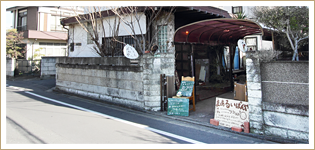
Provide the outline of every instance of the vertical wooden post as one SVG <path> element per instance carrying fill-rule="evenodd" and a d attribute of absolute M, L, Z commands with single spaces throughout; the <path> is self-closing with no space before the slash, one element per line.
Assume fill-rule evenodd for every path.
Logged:
<path fill-rule="evenodd" d="M 241 55 L 240 50 L 238 46 L 238 66 L 240 70 L 241 66 L 241 62 L 239 61 L 241 61 L 240 56 L 241 58 L 240 53 Z"/>
<path fill-rule="evenodd" d="M 163 90 L 164 86 L 164 74 L 160 74 L 160 98 L 161 96 L 160 105 L 161 109 L 159 110 L 164 111 L 164 94 Z"/>
<path fill-rule="evenodd" d="M 191 65 L 192 77 L 196 76 L 195 75 L 195 71 L 194 60 L 194 47 L 195 46 L 191 45 L 191 51 L 192 49 L 191 56 Z"/>
<path fill-rule="evenodd" d="M 176 95 L 175 86 L 175 76 L 166 76 L 166 77 L 167 86 L 166 84 L 167 88 L 166 86 L 167 95 L 166 93 L 167 98 L 172 98 L 172 96 Z"/>
<path fill-rule="evenodd" d="M 192 77 L 195 77 L 194 80 L 194 86 L 193 90 L 194 88 L 194 93 L 196 93 L 196 83 L 195 70 L 195 65 L 194 50 L 194 46 L 192 43 L 191 48 L 192 51 L 191 56 L 191 63 L 192 69 L 191 67 L 192 71 Z M 196 99 L 196 94 L 192 95 L 194 96 L 194 99 Z"/>
<path fill-rule="evenodd" d="M 231 45 L 229 47 L 230 51 L 229 49 L 230 61 L 230 66 L 229 70 L 230 74 L 229 72 L 230 76 L 230 86 L 231 92 L 234 88 L 233 77 L 233 73 L 232 69 L 233 65 L 233 54 L 232 56 L 233 52 L 233 47 L 235 46 Z"/>

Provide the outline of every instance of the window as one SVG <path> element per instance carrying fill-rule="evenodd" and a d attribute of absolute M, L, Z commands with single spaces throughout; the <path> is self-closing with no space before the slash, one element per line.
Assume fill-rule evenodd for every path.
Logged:
<path fill-rule="evenodd" d="M 60 46 L 60 43 L 54 43 L 54 46 Z"/>
<path fill-rule="evenodd" d="M 90 35 L 89 32 L 90 33 L 94 33 L 93 32 L 92 26 L 90 22 L 87 22 L 87 28 L 88 32 L 87 35 L 87 44 L 93 44 L 93 43 L 92 39 Z M 93 35 L 94 34 L 92 34 L 92 35 Z"/>
<path fill-rule="evenodd" d="M 158 26 L 158 41 L 159 51 L 161 52 L 165 52 L 163 53 L 167 52 L 167 26 Z"/>
<path fill-rule="evenodd" d="M 106 38 L 102 40 L 103 46 L 108 54 L 115 53 L 112 55 L 117 56 L 123 56 L 123 50 L 124 46 L 123 43 L 122 43 L 115 41 L 114 41 L 112 37 L 107 37 L 109 38 Z M 123 36 L 120 36 L 115 38 L 119 41 L 125 42 L 126 44 L 128 44 L 132 45 L 131 43 L 127 43 L 124 41 L 127 40 L 129 42 L 130 42 L 130 39 L 127 38 Z"/>
<path fill-rule="evenodd" d="M 125 38 L 124 36 L 124 41 L 125 43 L 130 45 L 133 46 L 134 46 L 134 39 L 130 36 L 126 36 Z"/>
<path fill-rule="evenodd" d="M 42 56 L 66 56 L 67 43 L 59 43 L 55 42 L 57 43 L 47 42 L 39 42 L 39 45 L 41 50 L 39 54 Z"/>
<path fill-rule="evenodd" d="M 74 43 L 70 43 L 70 51 L 73 52 L 74 50 Z"/>
<path fill-rule="evenodd" d="M 61 24 L 60 23 L 60 19 L 64 17 L 62 17 L 53 15 L 51 15 L 51 19 L 50 30 L 53 31 L 62 31 L 66 32 L 65 28 L 64 30 Z"/>
<path fill-rule="evenodd" d="M 46 43 L 48 47 L 49 46 L 53 46 L 55 44 L 53 43 Z"/>
<path fill-rule="evenodd" d="M 20 10 L 18 16 L 18 22 L 17 31 L 26 31 L 27 29 L 27 11 L 25 8 L 24 10 Z"/>
<path fill-rule="evenodd" d="M 60 51 L 60 56 L 67 56 L 67 53 L 66 48 L 61 48 Z"/>
<path fill-rule="evenodd" d="M 123 52 L 124 44 L 119 42 L 115 41 L 112 40 L 112 37 L 108 37 L 106 38 L 102 38 L 102 45 L 108 53 L 111 53 L 112 51 L 113 50 L 114 54 L 114 56 L 123 56 Z M 116 40 L 123 42 L 132 46 L 137 49 L 137 45 L 134 38 L 130 36 L 120 36 L 115 38 L 118 39 Z M 137 38 L 140 38 L 139 34 L 138 36 L 134 36 Z M 115 45 L 116 43 L 116 47 Z M 113 49 L 114 48 L 114 51 Z"/>
<path fill-rule="evenodd" d="M 255 37 L 251 37 L 249 38 L 245 38 L 245 43 L 246 43 L 248 50 L 247 48 L 248 51 L 253 50 L 253 51 L 257 50 L 257 38 Z"/>
<path fill-rule="evenodd" d="M 46 52 L 45 55 L 48 56 L 53 56 L 54 52 L 54 49 L 52 48 L 46 48 Z"/>
<path fill-rule="evenodd" d="M 232 13 L 235 14 L 242 13 L 243 12 L 242 7 L 243 6 L 236 6 L 232 7 Z"/>
<path fill-rule="evenodd" d="M 35 50 L 34 54 L 34 58 L 36 59 L 40 59 L 41 56 L 66 56 L 66 48 L 56 47 L 40 47 L 39 49 Z"/>
<path fill-rule="evenodd" d="M 68 44 L 66 43 L 57 43 L 43 42 L 39 42 L 39 45 L 42 46 L 65 46 Z"/>

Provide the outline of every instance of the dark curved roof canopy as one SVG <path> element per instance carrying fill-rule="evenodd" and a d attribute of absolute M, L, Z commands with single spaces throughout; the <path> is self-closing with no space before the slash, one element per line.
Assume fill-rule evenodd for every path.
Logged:
<path fill-rule="evenodd" d="M 174 39 L 173 39 L 175 43 L 193 43 L 213 45 L 218 45 L 234 43 L 235 45 L 238 40 L 243 38 L 248 35 L 259 34 L 263 34 L 263 30 L 261 26 L 254 22 L 248 20 L 238 19 L 221 18 L 219 19 L 214 19 L 204 20 L 192 23 L 181 27 L 176 30 L 174 35 Z"/>

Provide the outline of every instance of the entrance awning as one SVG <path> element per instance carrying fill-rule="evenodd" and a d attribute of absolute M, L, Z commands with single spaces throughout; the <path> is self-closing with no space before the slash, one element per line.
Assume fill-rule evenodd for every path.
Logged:
<path fill-rule="evenodd" d="M 263 35 L 263 31 L 262 27 L 258 24 L 249 20 L 237 19 L 223 18 L 218 19 L 214 19 L 204 20 L 192 23 L 181 27 L 176 30 L 174 36 L 174 43 L 190 43 L 203 44 L 214 45 L 229 44 L 231 43 L 236 44 L 238 40 L 243 38 L 248 35 L 259 34 Z"/>

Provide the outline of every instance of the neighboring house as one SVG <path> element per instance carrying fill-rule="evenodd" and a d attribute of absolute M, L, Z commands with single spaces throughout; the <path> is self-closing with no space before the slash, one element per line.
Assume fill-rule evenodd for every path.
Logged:
<path fill-rule="evenodd" d="M 227 12 L 219 8 L 215 7 L 207 6 L 201 7 L 176 7 L 176 11 L 173 16 L 171 23 L 175 26 L 163 26 L 157 25 L 161 28 L 159 35 L 163 35 L 157 39 L 161 42 L 157 43 L 160 47 L 160 50 L 165 52 L 167 48 L 166 41 L 172 41 L 172 35 L 170 33 L 175 31 L 179 27 L 193 22 L 207 19 L 222 18 L 231 18 Z M 65 26 L 69 26 L 69 44 L 73 46 L 69 51 L 69 57 L 99 57 L 92 49 L 94 44 L 91 40 L 87 32 L 83 30 L 74 17 L 62 19 Z M 131 36 L 130 35 L 131 31 L 127 26 L 121 25 L 119 30 L 118 39 L 123 42 L 131 45 L 135 44 Z M 110 33 L 109 27 L 107 22 L 113 22 L 115 17 L 113 14 L 103 18 L 105 26 L 105 32 Z M 140 22 L 142 33 L 147 34 L 144 32 L 147 27 L 146 22 L 146 18 L 142 17 Z M 108 41 L 108 37 L 110 37 L 113 35 L 106 34 L 106 37 L 100 37 L 103 45 Z M 140 28 L 135 28 L 136 35 L 140 35 Z M 123 56 L 122 51 L 115 53 L 115 56 Z M 122 44 L 118 45 L 121 50 L 123 49 Z M 139 12 L 139 15 L 143 14 L 143 12 Z M 105 10 L 101 12 L 107 12 Z"/>
<path fill-rule="evenodd" d="M 67 30 L 63 28 L 60 24 L 60 19 L 63 18 L 73 16 L 75 15 L 72 7 L 56 6 L 16 6 L 5 9 L 7 11 L 11 11 L 13 23 L 13 28 L 17 29 L 18 32 L 23 32 L 24 39 L 26 50 L 25 59 L 32 60 L 37 59 L 41 59 L 41 56 L 67 56 Z M 83 13 L 83 10 L 78 10 L 77 13 Z"/>
<path fill-rule="evenodd" d="M 113 57 L 98 58 L 99 57 L 93 50 L 94 43 L 90 40 L 90 36 L 77 21 L 75 17 L 63 18 L 60 23 L 69 29 L 69 45 L 71 45 L 69 51 L 69 58 L 56 60 L 57 72 L 57 88 L 83 94 L 81 90 L 88 93 L 92 93 L 101 94 L 97 88 L 92 87 L 88 89 L 82 87 L 81 85 L 91 84 L 112 90 L 105 94 L 109 98 L 121 98 L 125 102 L 131 102 L 136 96 L 127 96 L 127 94 L 116 94 L 123 91 L 124 88 L 128 88 L 130 83 L 123 81 L 117 81 L 122 79 L 118 74 L 124 72 L 125 75 L 134 73 L 132 68 L 120 70 L 119 65 L 135 65 L 140 68 L 135 73 L 140 76 L 136 80 L 138 83 L 134 85 L 143 87 L 141 88 L 129 88 L 127 92 L 137 93 L 141 95 L 135 103 L 136 107 L 140 107 L 145 109 L 160 110 L 160 91 L 154 91 L 160 87 L 160 74 L 164 74 L 170 76 L 175 76 L 177 71 L 178 77 L 185 76 L 196 76 L 196 81 L 199 81 L 200 68 L 204 68 L 203 81 L 209 83 L 209 78 L 215 75 L 220 74 L 217 68 L 218 64 L 222 64 L 213 53 L 216 49 L 220 50 L 218 46 L 227 46 L 231 49 L 235 49 L 238 40 L 248 35 L 259 34 L 263 32 L 261 27 L 253 21 L 232 19 L 227 11 L 217 7 L 205 6 L 197 6 L 191 7 L 177 6 L 166 25 L 161 25 L 161 20 L 165 19 L 165 14 L 158 17 L 151 26 L 147 26 L 148 18 L 147 13 L 143 13 L 140 5 L 137 14 L 145 14 L 139 22 L 143 32 L 150 27 L 149 33 L 141 32 L 144 34 L 154 35 L 159 27 L 160 29 L 156 37 L 149 37 L 156 40 L 154 43 L 159 46 L 158 51 L 155 55 L 147 54 L 140 54 L 139 58 L 135 60 L 129 60 L 122 54 L 123 44 L 117 43 L 117 50 Z M 134 41 L 130 36 L 130 31 L 122 22 L 117 38 L 121 41 L 127 44 L 134 45 Z M 115 17 L 114 13 L 106 10 L 101 12 L 104 25 L 105 33 L 110 33 L 109 30 L 108 22 L 112 22 Z M 85 66 L 88 73 L 82 73 L 81 76 L 90 79 L 91 81 L 76 80 L 68 77 L 75 75 L 70 70 L 76 70 L 80 74 Z M 100 44 L 107 46 L 106 42 L 108 37 L 113 36 L 109 34 L 104 35 L 100 33 L 99 40 Z M 154 94 L 154 100 L 150 100 L 149 95 L 141 96 L 148 90 Z M 231 89 L 233 88 L 232 73 L 228 77 L 231 83 Z M 85 20 L 81 23 L 86 25 L 89 31 L 89 21 Z M 147 88 L 147 83 L 158 84 L 151 88 Z M 140 29 L 135 29 L 135 35 L 140 36 Z M 93 72 L 93 67 L 97 67 L 98 77 Z M 102 80 L 94 83 L 93 79 Z M 233 72 L 230 66 L 228 72 Z M 170 7 L 163 7 L 167 11 Z M 97 28 L 103 27 L 99 24 Z M 152 10 L 157 10 L 154 6 Z M 110 82 L 105 84 L 103 81 Z M 71 82 L 71 85 L 65 84 Z M 105 72 L 110 72 L 110 75 Z M 230 59 L 232 55 L 230 52 Z M 79 68 L 72 68 L 77 66 Z"/>

